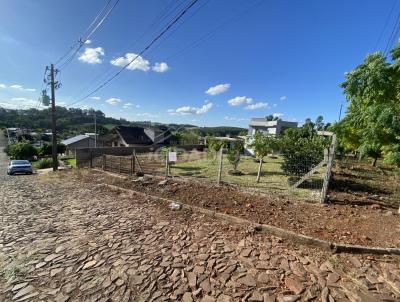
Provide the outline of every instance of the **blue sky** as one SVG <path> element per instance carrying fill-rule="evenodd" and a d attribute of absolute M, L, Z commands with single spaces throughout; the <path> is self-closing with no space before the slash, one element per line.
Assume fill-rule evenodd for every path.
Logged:
<path fill-rule="evenodd" d="M 147 120 L 212 126 L 221 125 L 246 126 L 250 118 L 277 114 L 288 120 L 302 121 L 308 117 L 324 116 L 327 121 L 337 121 L 340 105 L 345 99 L 339 86 L 345 73 L 361 63 L 366 54 L 384 49 L 400 9 L 400 5 L 396 5 L 390 19 L 389 14 L 396 0 L 343 0 L 331 1 L 309 0 L 200 0 L 177 27 L 106 87 L 73 107 L 100 109 L 110 116 L 132 120 Z M 0 14 L 0 106 L 11 108 L 24 108 L 35 105 L 42 85 L 44 67 L 58 59 L 81 35 L 107 0 L 70 1 L 38 0 L 7 0 L 2 2 Z M 57 92 L 57 102 L 63 106 L 72 103 L 96 87 L 96 80 L 104 73 L 111 75 L 119 70 L 118 66 L 140 51 L 163 28 L 155 17 L 176 2 L 185 3 L 189 0 L 120 0 L 114 11 L 73 60 L 58 76 L 63 85 Z M 201 38 L 210 32 L 214 33 L 205 40 Z M 151 31 L 145 32 L 151 24 L 155 24 Z M 143 38 L 137 41 L 145 31 Z"/>

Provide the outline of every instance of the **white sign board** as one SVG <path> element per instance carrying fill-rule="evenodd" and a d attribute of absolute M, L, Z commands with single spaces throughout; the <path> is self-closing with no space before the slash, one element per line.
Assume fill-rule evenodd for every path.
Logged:
<path fill-rule="evenodd" d="M 169 152 L 168 155 L 168 161 L 171 162 L 176 162 L 177 160 L 177 153 L 175 152 Z"/>

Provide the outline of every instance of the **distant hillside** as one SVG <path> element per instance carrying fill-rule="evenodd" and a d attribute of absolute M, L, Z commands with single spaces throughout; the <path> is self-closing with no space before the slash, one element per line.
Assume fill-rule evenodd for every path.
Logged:
<path fill-rule="evenodd" d="M 231 127 L 198 127 L 188 124 L 174 124 L 176 123 L 166 124 L 156 123 L 149 121 L 130 121 L 123 119 L 118 119 L 110 117 L 106 117 L 104 113 L 100 110 L 57 107 L 57 128 L 61 138 L 86 132 L 94 132 L 94 113 L 96 116 L 98 133 L 105 134 L 114 127 L 119 125 L 148 127 L 155 126 L 167 126 L 173 131 L 182 131 L 188 129 L 192 129 L 203 136 L 210 135 L 214 136 L 237 135 L 242 131 L 247 131 L 243 128 Z M 0 128 L 9 127 L 14 127 L 31 129 L 37 132 L 42 132 L 51 129 L 51 109 L 38 110 L 34 109 L 20 110 L 5 109 L 0 107 Z"/>

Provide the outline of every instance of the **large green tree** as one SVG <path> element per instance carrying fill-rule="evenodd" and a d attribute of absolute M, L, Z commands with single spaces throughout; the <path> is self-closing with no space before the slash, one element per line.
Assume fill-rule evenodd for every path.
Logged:
<path fill-rule="evenodd" d="M 341 84 L 349 104 L 346 117 L 335 127 L 341 144 L 347 148 L 359 151 L 362 155 L 366 155 L 373 158 L 372 165 L 376 165 L 377 159 L 383 155 L 389 154 L 392 158 L 397 156 L 393 153 L 399 150 L 400 138 L 400 44 L 391 53 L 391 60 L 387 60 L 381 51 L 367 56 L 363 63 L 347 74 L 345 82 Z M 390 152 L 385 152 L 385 150 L 393 150 Z"/>

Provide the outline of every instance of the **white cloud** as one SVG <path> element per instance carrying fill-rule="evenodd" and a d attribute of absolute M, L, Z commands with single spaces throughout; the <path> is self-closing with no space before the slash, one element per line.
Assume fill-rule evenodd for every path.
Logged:
<path fill-rule="evenodd" d="M 180 107 L 176 109 L 168 109 L 167 112 L 171 115 L 198 115 L 206 113 L 213 107 L 213 103 L 208 103 L 200 107 L 194 107 L 186 106 Z"/>
<path fill-rule="evenodd" d="M 89 39 L 88 39 L 83 43 L 86 44 L 91 44 L 92 41 Z"/>
<path fill-rule="evenodd" d="M 17 89 L 15 90 L 23 91 L 34 92 L 37 90 L 33 88 L 25 88 L 21 85 L 17 84 L 12 84 L 14 85 L 11 85 L 7 88 Z M 0 84 L 0 88 L 6 88 L 8 87 L 4 84 Z"/>
<path fill-rule="evenodd" d="M 123 108 L 127 109 L 131 107 L 130 106 L 134 105 L 131 103 L 125 103 L 123 106 Z"/>
<path fill-rule="evenodd" d="M 282 96 L 281 95 L 280 100 L 283 101 L 287 100 L 287 96 Z"/>
<path fill-rule="evenodd" d="M 127 69 L 132 70 L 136 70 L 136 69 L 144 71 L 148 71 L 150 68 L 150 62 L 142 57 L 134 53 L 126 53 L 124 57 L 119 57 L 115 59 L 110 61 L 111 64 L 116 66 L 123 67 L 127 65 L 128 63 Z"/>
<path fill-rule="evenodd" d="M 8 109 L 24 109 L 35 108 L 38 104 L 38 102 L 32 99 L 30 99 L 22 97 L 15 97 L 17 98 L 12 98 L 11 101 L 0 101 L 0 107 L 2 107 Z"/>
<path fill-rule="evenodd" d="M 142 113 L 137 113 L 136 116 L 140 117 L 155 118 L 159 117 L 159 115 L 158 114 L 154 114 L 146 112 Z"/>
<path fill-rule="evenodd" d="M 102 61 L 101 57 L 105 55 L 105 53 L 102 47 L 92 48 L 87 47 L 84 52 L 80 55 L 78 59 L 83 62 L 90 64 L 98 64 L 102 63 Z"/>
<path fill-rule="evenodd" d="M 209 88 L 205 93 L 209 95 L 217 95 L 225 92 L 230 89 L 231 84 L 227 83 L 225 84 L 220 84 Z"/>
<path fill-rule="evenodd" d="M 162 63 L 155 63 L 153 67 L 152 66 L 152 70 L 156 72 L 161 73 L 165 72 L 169 70 L 169 66 L 164 62 L 160 62 Z"/>
<path fill-rule="evenodd" d="M 251 104 L 252 102 L 252 98 L 249 98 L 245 96 L 241 96 L 240 98 L 239 96 L 228 100 L 228 104 L 232 106 L 238 106 L 244 104 Z"/>
<path fill-rule="evenodd" d="M 100 100 L 101 98 L 97 96 L 92 96 L 91 99 L 96 100 Z"/>
<path fill-rule="evenodd" d="M 259 102 L 257 103 L 248 105 L 244 108 L 247 110 L 254 110 L 258 109 L 267 108 L 269 107 L 268 103 Z"/>
<path fill-rule="evenodd" d="M 243 121 L 248 119 L 235 117 L 230 116 L 226 116 L 225 115 L 224 120 L 231 121 Z"/>
<path fill-rule="evenodd" d="M 284 114 L 282 113 L 273 113 L 272 115 L 275 117 L 280 118 L 284 116 Z"/>
<path fill-rule="evenodd" d="M 111 105 L 115 105 L 121 102 L 121 99 L 115 98 L 110 98 L 105 101 L 105 102 Z"/>

